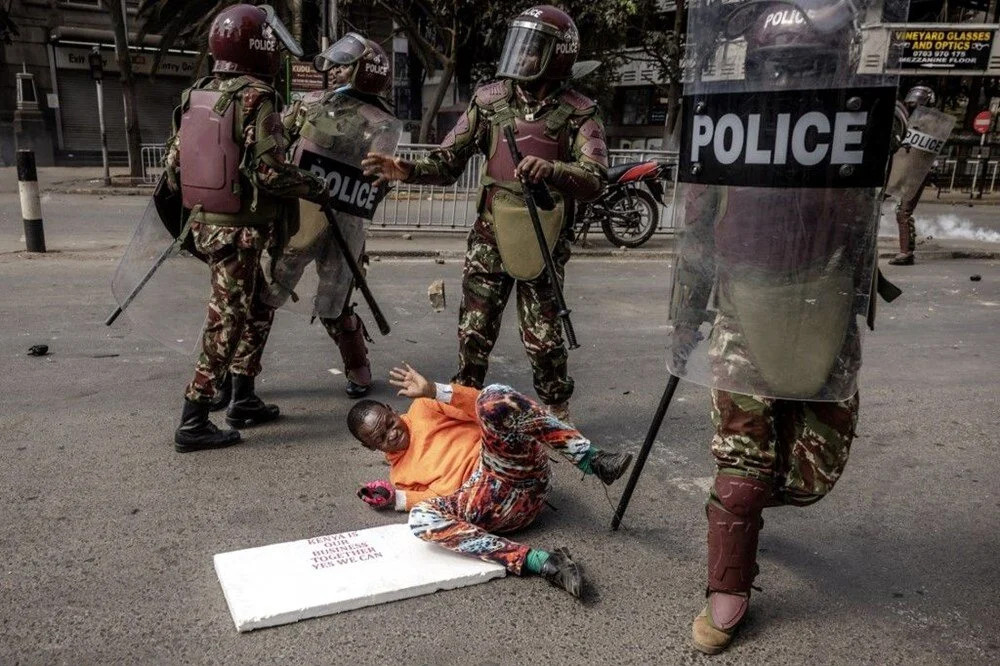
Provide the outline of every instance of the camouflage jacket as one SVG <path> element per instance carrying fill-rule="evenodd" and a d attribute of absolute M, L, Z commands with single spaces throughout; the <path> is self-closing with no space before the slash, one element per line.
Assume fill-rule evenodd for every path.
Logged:
<path fill-rule="evenodd" d="M 281 100 L 275 90 L 258 79 L 247 76 L 225 79 L 211 77 L 198 81 L 192 89 L 218 90 L 232 95 L 236 103 L 234 137 L 240 147 L 240 171 L 244 197 L 250 201 L 247 210 L 249 217 L 274 218 L 278 210 L 278 199 L 297 197 L 316 198 L 322 196 L 326 184 L 319 178 L 286 162 L 286 151 L 289 141 L 280 117 Z M 168 141 L 164 163 L 168 179 L 177 182 L 177 171 L 184 169 L 179 159 L 180 152 L 179 133 L 181 117 L 185 111 L 188 90 L 182 96 L 182 104 L 175 110 L 173 132 Z M 213 221 L 217 224 L 225 222 L 221 219 Z"/>
<path fill-rule="evenodd" d="M 497 149 L 505 123 L 514 122 L 515 118 L 545 119 L 548 130 L 561 141 L 570 160 L 553 162 L 555 170 L 546 182 L 568 197 L 585 201 L 594 200 L 601 192 L 605 184 L 608 160 L 603 127 L 596 103 L 571 89 L 561 88 L 542 100 L 536 100 L 525 90 L 509 80 L 501 80 L 478 87 L 468 108 L 438 148 L 416 163 L 407 182 L 423 184 L 450 185 L 460 177 L 468 160 L 478 152 L 489 159 Z"/>

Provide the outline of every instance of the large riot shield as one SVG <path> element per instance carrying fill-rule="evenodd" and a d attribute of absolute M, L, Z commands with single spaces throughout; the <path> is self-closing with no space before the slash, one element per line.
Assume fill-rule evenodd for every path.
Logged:
<path fill-rule="evenodd" d="M 330 206 L 335 210 L 338 225 L 352 255 L 360 264 L 364 246 L 367 220 L 371 219 L 387 191 L 385 185 L 374 187 L 374 178 L 362 175 L 361 159 L 370 151 L 388 154 L 394 153 L 402 131 L 402 123 L 384 110 L 345 94 L 325 94 L 312 101 L 306 99 L 300 136 L 292 148 L 292 162 L 326 179 L 330 192 Z M 353 278 L 328 227 L 327 217 L 317 205 L 303 200 L 299 202 L 298 229 L 285 248 L 282 256 L 270 266 L 270 286 L 263 299 L 269 304 L 321 317 L 337 317 L 349 301 Z M 307 270 L 311 263 L 315 270 Z"/>
<path fill-rule="evenodd" d="M 126 316 L 136 329 L 171 348 L 184 353 L 191 353 L 197 348 L 207 312 L 206 306 L 210 293 L 210 276 L 208 266 L 175 239 L 183 227 L 183 222 L 161 218 L 161 210 L 164 215 L 183 214 L 183 209 L 163 205 L 163 199 L 155 197 L 150 200 L 112 277 L 112 293 Z"/>
<path fill-rule="evenodd" d="M 854 394 L 860 362 L 861 318 L 866 313 L 874 271 L 879 190 L 884 182 L 897 81 L 895 75 L 859 73 L 859 54 L 866 21 L 878 21 L 878 12 L 845 0 L 797 0 L 786 2 L 729 2 L 694 0 L 689 6 L 679 170 L 678 257 L 671 284 L 669 369 L 672 374 L 699 384 L 733 392 L 788 399 L 841 400 Z M 873 71 L 882 72 L 894 68 L 891 60 Z"/>
<path fill-rule="evenodd" d="M 903 144 L 893 157 L 891 170 L 886 189 L 886 193 L 902 202 L 912 201 L 929 174 L 935 160 L 941 152 L 950 135 L 956 121 L 954 116 L 927 107 L 919 106 L 914 109 L 909 119 Z"/>

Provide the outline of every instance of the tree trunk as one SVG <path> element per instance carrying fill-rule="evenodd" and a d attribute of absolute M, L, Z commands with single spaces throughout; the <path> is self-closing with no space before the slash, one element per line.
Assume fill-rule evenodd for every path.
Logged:
<path fill-rule="evenodd" d="M 440 81 L 436 89 L 433 97 L 427 110 L 422 117 L 418 142 L 422 143 L 427 142 L 431 124 L 436 116 L 443 102 L 444 97 L 448 89 L 454 74 L 456 66 L 454 56 L 446 62 L 442 72 Z"/>
<path fill-rule="evenodd" d="M 125 123 L 130 170 L 130 177 L 134 180 L 142 178 L 141 147 L 141 135 L 139 126 L 134 85 L 134 80 L 128 48 L 125 19 L 121 0 L 103 0 L 103 4 L 110 17 L 114 33 L 116 60 L 119 68 L 125 111 Z"/>
<path fill-rule="evenodd" d="M 680 113 L 680 99 L 682 90 L 681 79 L 681 61 L 683 55 L 681 45 L 681 31 L 683 27 L 685 6 L 684 0 L 676 0 L 675 7 L 675 13 L 672 38 L 676 46 L 676 50 L 672 59 L 672 71 L 668 89 L 668 102 L 663 143 L 664 147 L 670 146 L 671 138 L 673 136 Z"/>

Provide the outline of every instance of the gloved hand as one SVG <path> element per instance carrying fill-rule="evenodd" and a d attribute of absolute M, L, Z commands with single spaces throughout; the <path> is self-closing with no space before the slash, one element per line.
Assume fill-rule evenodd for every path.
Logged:
<path fill-rule="evenodd" d="M 359 490 L 357 494 L 360 499 L 374 508 L 380 510 L 393 507 L 395 500 L 395 489 L 390 482 L 383 480 L 376 480 L 364 484 Z"/>

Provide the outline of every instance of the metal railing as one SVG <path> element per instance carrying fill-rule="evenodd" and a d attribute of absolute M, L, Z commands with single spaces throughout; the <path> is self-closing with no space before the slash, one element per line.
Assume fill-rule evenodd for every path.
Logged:
<path fill-rule="evenodd" d="M 983 194 L 993 194 L 997 192 L 998 169 L 1000 171 L 1000 160 L 993 159 L 989 160 L 973 157 L 966 158 L 953 158 L 945 159 L 941 171 L 931 179 L 931 183 L 938 188 L 938 196 L 943 192 L 966 192 L 973 196 L 982 191 Z"/>
<path fill-rule="evenodd" d="M 143 183 L 148 184 L 155 184 L 159 178 L 163 169 L 162 165 L 165 154 L 165 146 L 162 144 L 142 144 L 141 149 L 142 173 Z"/>
<path fill-rule="evenodd" d="M 477 216 L 479 181 L 484 162 L 483 156 L 477 156 L 469 160 L 464 171 L 455 184 L 448 186 L 397 184 L 382 203 L 371 224 L 376 228 L 399 229 L 465 230 L 472 226 Z M 676 163 L 676 153 L 661 150 L 618 149 L 609 151 L 611 165 L 657 159 Z M 400 144 L 395 153 L 407 159 L 419 159 L 438 146 L 427 144 Z M 659 231 L 665 231 L 670 223 L 670 216 L 665 206 L 661 206 Z M 668 182 L 664 184 L 669 188 L 673 184 Z"/>
<path fill-rule="evenodd" d="M 466 230 L 473 225 L 477 214 L 479 183 L 484 161 L 481 155 L 469 160 L 464 171 L 454 184 L 449 186 L 418 185 L 397 183 L 382 202 L 371 223 L 375 228 L 400 229 Z M 661 150 L 616 149 L 608 151 L 611 165 L 651 160 L 663 160 L 676 164 L 676 153 Z M 162 144 L 147 144 L 142 146 L 143 183 L 155 184 L 161 172 L 165 149 Z M 425 156 L 437 146 L 432 144 L 400 144 L 395 154 L 409 160 L 415 160 Z M 661 206 L 659 231 L 668 230 L 671 220 L 666 206 Z M 669 189 L 673 183 L 668 181 L 663 183 L 668 189 L 666 200 L 670 201 Z"/>

